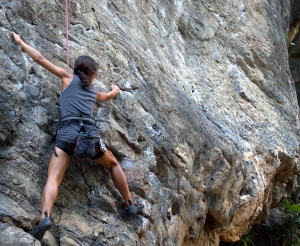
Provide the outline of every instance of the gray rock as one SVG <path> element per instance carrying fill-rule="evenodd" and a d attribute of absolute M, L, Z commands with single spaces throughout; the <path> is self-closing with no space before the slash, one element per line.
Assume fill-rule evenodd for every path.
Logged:
<path fill-rule="evenodd" d="M 50 231 L 47 231 L 44 236 L 41 242 L 42 242 L 42 246 L 46 245 L 49 246 L 47 245 L 52 246 L 59 246 L 59 242 L 53 235 Z"/>
<path fill-rule="evenodd" d="M 1 245 L 6 246 L 16 245 L 17 246 L 22 246 L 26 245 L 39 246 L 41 245 L 40 242 L 29 234 L 25 232 L 21 229 L 17 227 L 13 226 L 9 226 L 0 232 L 0 237 Z"/>
<path fill-rule="evenodd" d="M 72 238 L 69 238 L 65 236 L 61 238 L 60 241 L 60 245 L 63 246 L 79 246 L 79 244 L 75 242 Z"/>
<path fill-rule="evenodd" d="M 70 70 L 79 55 L 89 55 L 97 61 L 100 70 L 93 84 L 101 91 L 108 92 L 112 83 L 119 85 L 122 91 L 113 100 L 95 105 L 94 112 L 104 142 L 117 158 L 126 175 L 133 199 L 145 203 L 142 213 L 129 218 L 124 215 L 121 196 L 113 184 L 108 171 L 91 161 L 73 157 L 59 189 L 59 194 L 52 211 L 53 226 L 43 241 L 43 245 L 195 245 L 219 245 L 219 241 L 232 242 L 239 240 L 253 225 L 266 217 L 275 206 L 296 188 L 296 176 L 299 171 L 299 109 L 296 90 L 299 86 L 299 36 L 297 31 L 293 41 L 296 45 L 287 49 L 290 26 L 299 16 L 299 5 L 297 1 L 211 1 L 90 1 L 74 0 L 69 3 Z M 66 68 L 64 4 L 54 0 L 11 1 L 1 0 L 0 5 L 0 184 L 0 225 L 7 241 L 13 240 L 5 230 L 15 232 L 32 230 L 39 217 L 43 188 L 47 178 L 47 170 L 55 133 L 60 115 L 58 100 L 61 90 L 60 80 L 34 62 L 13 40 L 11 30 L 18 32 L 24 40 L 57 66 Z M 28 242 L 22 245 L 33 245 L 29 236 Z"/>

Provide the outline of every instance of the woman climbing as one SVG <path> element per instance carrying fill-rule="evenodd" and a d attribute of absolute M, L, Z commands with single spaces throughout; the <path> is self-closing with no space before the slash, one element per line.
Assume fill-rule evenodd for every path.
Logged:
<path fill-rule="evenodd" d="M 101 102 L 109 100 L 115 97 L 120 91 L 117 85 L 111 85 L 111 91 L 107 93 L 100 92 L 91 84 L 97 72 L 97 64 L 93 59 L 87 56 L 79 56 L 75 62 L 73 74 L 69 73 L 65 70 L 56 66 L 43 57 L 39 52 L 24 42 L 17 33 L 12 32 L 15 40 L 32 59 L 62 80 L 62 92 L 59 101 L 61 109 L 61 119 L 60 128 L 57 134 L 54 148 L 49 165 L 48 172 L 48 178 L 43 191 L 42 208 L 39 223 L 36 228 L 31 234 L 36 238 L 41 240 L 45 233 L 52 226 L 51 221 L 49 216 L 53 205 L 57 197 L 58 189 L 75 149 L 81 144 L 77 142 L 81 133 L 94 137 L 92 139 L 98 139 L 93 150 L 95 154 L 91 159 L 105 168 L 110 172 L 113 182 L 126 202 L 126 209 L 130 215 L 142 211 L 144 204 L 136 204 L 132 203 L 131 197 L 124 172 L 111 152 L 105 148 L 100 139 L 100 135 L 93 119 L 93 107 L 95 102 Z"/>

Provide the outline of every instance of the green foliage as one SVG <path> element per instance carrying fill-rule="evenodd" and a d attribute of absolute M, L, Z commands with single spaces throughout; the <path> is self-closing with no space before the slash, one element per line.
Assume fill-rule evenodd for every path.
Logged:
<path fill-rule="evenodd" d="M 291 199 L 286 199 L 282 201 L 282 209 L 291 217 L 292 221 L 291 228 L 288 232 L 289 237 L 288 238 L 285 243 L 286 246 L 299 246 L 300 244 L 300 201 L 298 198 L 297 201 L 299 203 L 294 203 L 292 199 L 290 198 Z M 298 187 L 297 192 L 300 188 L 300 176 L 298 176 Z"/>
<path fill-rule="evenodd" d="M 251 245 L 247 243 L 251 243 L 252 246 L 255 246 L 255 244 L 251 241 L 249 237 L 249 233 L 247 234 L 246 234 L 244 238 L 241 239 L 241 240 L 244 244 L 244 246 L 246 246 Z"/>

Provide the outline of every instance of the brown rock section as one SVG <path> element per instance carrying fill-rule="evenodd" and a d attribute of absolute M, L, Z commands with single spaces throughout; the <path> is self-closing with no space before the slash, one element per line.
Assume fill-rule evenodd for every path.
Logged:
<path fill-rule="evenodd" d="M 295 1 L 227 1 L 103 0 L 74 0 L 69 3 L 70 53 L 71 67 L 78 55 L 91 55 L 101 67 L 94 85 L 100 90 L 108 91 L 111 83 L 118 84 L 123 91 L 113 101 L 95 105 L 95 117 L 106 145 L 117 157 L 128 178 L 128 182 L 134 198 L 146 203 L 142 214 L 127 218 L 122 208 L 122 200 L 106 170 L 91 161 L 73 157 L 63 181 L 52 214 L 53 227 L 42 240 L 42 245 L 216 245 L 221 241 L 232 242 L 237 240 L 255 223 L 266 217 L 272 208 L 291 193 L 296 184 L 296 175 L 299 171 L 299 110 L 294 81 L 289 66 L 287 34 L 294 15 L 290 12 Z M 0 5 L 0 104 L 1 110 L 0 127 L 0 237 L 13 241 L 9 231 L 27 234 L 27 246 L 36 241 L 28 234 L 39 217 L 42 192 L 47 176 L 47 169 L 59 116 L 58 100 L 61 90 L 60 81 L 35 63 L 13 42 L 11 31 L 19 32 L 23 39 L 56 65 L 66 68 L 64 1 L 50 0 L 1 0 Z"/>

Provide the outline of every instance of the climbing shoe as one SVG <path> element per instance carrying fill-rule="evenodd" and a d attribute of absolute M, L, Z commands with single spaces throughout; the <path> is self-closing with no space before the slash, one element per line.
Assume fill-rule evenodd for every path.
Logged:
<path fill-rule="evenodd" d="M 50 218 L 51 217 L 48 217 L 47 211 L 44 211 L 45 215 L 45 217 L 42 221 L 37 224 L 37 226 L 34 231 L 31 232 L 31 235 L 37 239 L 40 240 L 42 239 L 46 231 L 50 229 L 52 225 Z"/>
<path fill-rule="evenodd" d="M 125 209 L 126 209 L 127 213 L 130 215 L 135 214 L 141 211 L 142 211 L 143 207 L 144 209 L 144 204 L 137 204 L 133 205 L 131 199 L 128 199 L 129 206 L 128 204 Z"/>

